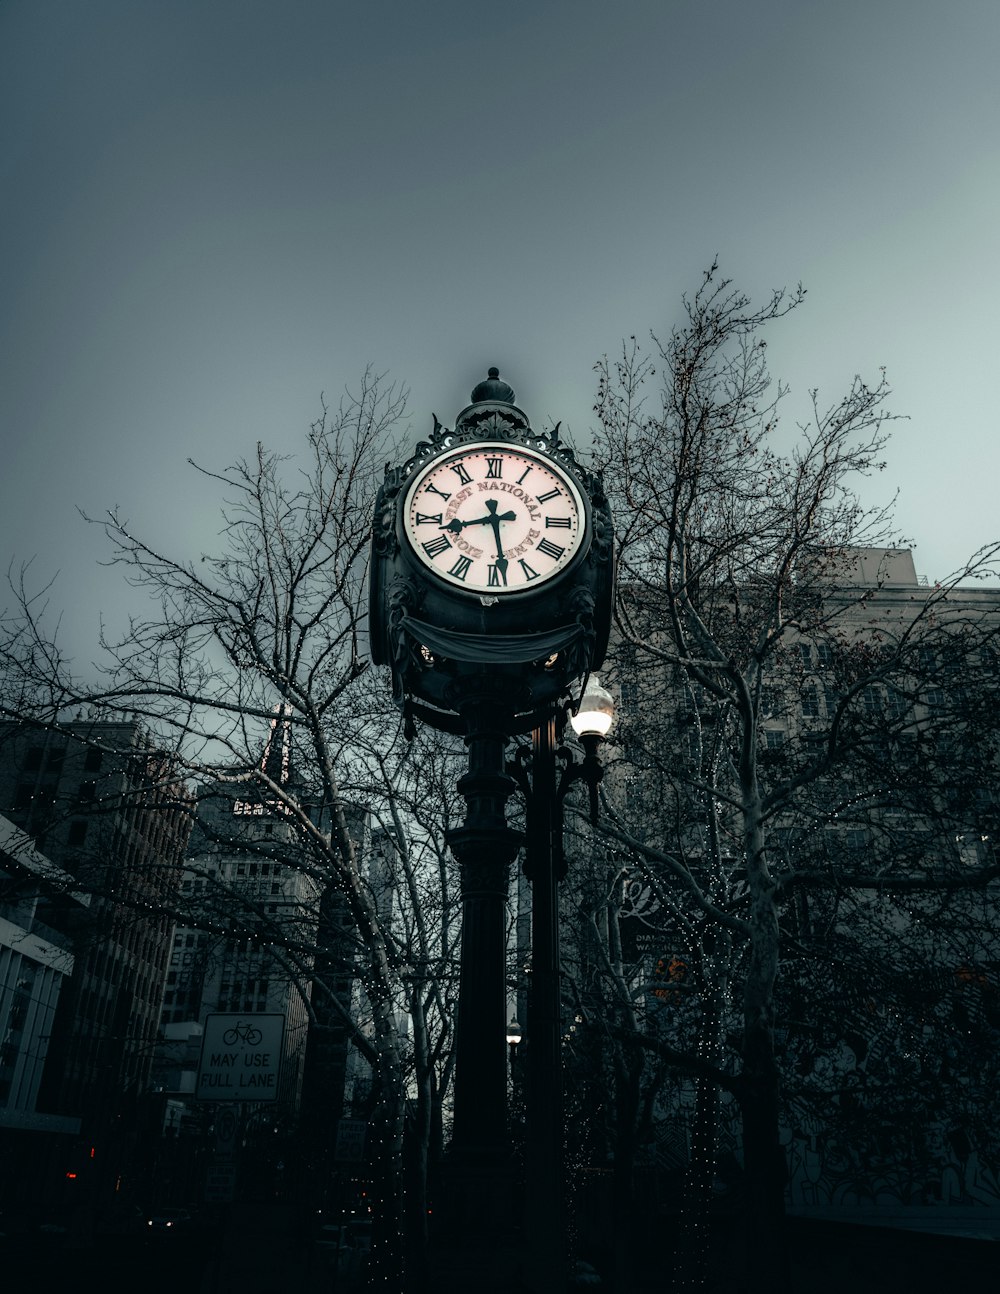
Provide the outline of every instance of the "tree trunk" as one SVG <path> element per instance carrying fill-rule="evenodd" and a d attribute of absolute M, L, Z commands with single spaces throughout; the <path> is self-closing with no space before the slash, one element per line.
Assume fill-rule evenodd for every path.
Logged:
<path fill-rule="evenodd" d="M 613 1214 L 615 1269 L 615 1290 L 630 1291 L 635 1287 L 635 1162 L 638 1144 L 639 1088 L 643 1057 L 630 1054 L 626 1044 L 618 1043 L 624 1052 L 617 1061 L 616 1100 L 616 1132 L 613 1181 Z"/>
<path fill-rule="evenodd" d="M 696 1079 L 695 1113 L 691 1134 L 689 1157 L 682 1195 L 672 1289 L 677 1292 L 703 1290 L 707 1283 L 710 1246 L 710 1209 L 717 1162 L 718 1126 L 720 1115 L 720 1094 L 718 1084 L 707 1076 Z M 709 992 L 705 1000 L 705 1011 L 700 1030 L 698 1055 L 708 1063 L 717 1064 L 720 1050 L 721 1011 L 717 995 Z"/>
<path fill-rule="evenodd" d="M 374 1076 L 377 1098 L 371 1129 L 374 1209 L 373 1244 L 367 1284 L 372 1290 L 405 1289 L 405 1252 L 403 1222 L 403 1144 L 405 1089 L 391 1003 L 373 1004 L 378 1052 Z"/>
<path fill-rule="evenodd" d="M 751 900 L 751 949 L 744 989 L 744 1025 L 741 1106 L 743 1131 L 746 1249 L 745 1290 L 750 1294 L 766 1291 L 770 1294 L 785 1294 L 790 1285 L 784 1211 L 785 1163 L 780 1138 L 780 1085 L 773 1044 L 773 998 L 778 962 L 779 933 L 773 883 L 765 862 L 759 803 L 754 783 L 747 835 L 747 868 Z"/>
<path fill-rule="evenodd" d="M 773 1057 L 762 1054 L 744 1074 L 745 1083 L 742 1099 L 745 1187 L 746 1267 L 743 1288 L 749 1294 L 786 1294 L 790 1289 L 790 1275 L 785 1226 L 784 1198 L 786 1167 L 779 1134 L 779 1085 Z M 770 1038 L 765 1044 L 770 1051 Z"/>
<path fill-rule="evenodd" d="M 428 1289 L 428 1172 L 432 1126 L 433 1082 L 428 1056 L 426 1022 L 418 988 L 411 996 L 411 1018 L 413 1022 L 416 1060 L 416 1099 L 409 1104 L 405 1128 L 405 1231 L 408 1271 L 407 1290 L 412 1294 L 421 1294 Z"/>

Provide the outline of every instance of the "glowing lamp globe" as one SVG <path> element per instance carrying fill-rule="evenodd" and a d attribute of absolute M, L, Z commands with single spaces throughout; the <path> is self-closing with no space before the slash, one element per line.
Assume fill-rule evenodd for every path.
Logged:
<path fill-rule="evenodd" d="M 578 737 L 592 737 L 605 738 L 612 724 L 614 716 L 614 703 L 610 692 L 601 685 L 596 674 L 591 672 L 586 688 L 575 713 L 571 714 L 570 721 Z"/>

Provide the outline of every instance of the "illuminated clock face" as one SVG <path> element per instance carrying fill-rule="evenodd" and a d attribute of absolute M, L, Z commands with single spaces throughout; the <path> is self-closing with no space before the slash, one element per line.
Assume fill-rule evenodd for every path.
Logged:
<path fill-rule="evenodd" d="M 465 445 L 427 465 L 416 475 L 404 498 L 404 532 L 418 558 L 440 579 L 455 587 L 477 593 L 503 595 L 537 588 L 566 570 L 585 542 L 586 514 L 580 491 L 569 477 L 543 456 L 516 446 L 488 442 Z"/>

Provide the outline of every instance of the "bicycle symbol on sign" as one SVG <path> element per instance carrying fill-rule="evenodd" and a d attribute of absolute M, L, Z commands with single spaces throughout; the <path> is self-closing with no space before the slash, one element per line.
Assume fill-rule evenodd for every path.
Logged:
<path fill-rule="evenodd" d="M 225 1031 L 222 1036 L 223 1044 L 229 1046 L 235 1045 L 238 1040 L 250 1046 L 255 1046 L 261 1042 L 263 1036 L 260 1030 L 255 1027 L 249 1022 L 238 1021 L 236 1025 Z"/>

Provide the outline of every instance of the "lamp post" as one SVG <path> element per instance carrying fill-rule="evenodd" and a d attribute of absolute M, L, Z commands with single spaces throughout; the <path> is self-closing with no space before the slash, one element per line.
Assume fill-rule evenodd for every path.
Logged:
<path fill-rule="evenodd" d="M 521 835 L 506 823 L 506 803 L 516 784 L 504 765 L 509 719 L 502 704 L 503 686 L 485 671 L 454 702 L 466 725 L 470 767 L 457 784 L 467 803 L 464 825 L 448 831 L 447 841 L 460 866 L 463 909 L 459 996 L 455 1042 L 456 1066 L 453 1141 L 454 1164 L 469 1189 L 455 1195 L 468 1207 L 459 1213 L 462 1230 L 492 1227 L 502 1208 L 503 1188 L 501 1165 L 507 1157 L 507 1090 L 502 1047 L 496 1025 L 506 1014 L 506 909 L 510 867 L 521 845 Z M 482 1207 L 490 1192 L 495 1196 L 488 1207 Z"/>
<path fill-rule="evenodd" d="M 565 721 L 565 710 L 556 711 L 533 730 L 531 752 L 510 767 L 526 798 L 525 872 L 532 889 L 531 977 L 528 997 L 527 1116 L 525 1223 L 529 1268 L 525 1275 L 528 1288 L 539 1294 L 557 1294 L 567 1287 L 562 1144 L 564 1131 L 561 1054 L 561 1001 L 558 884 L 566 872 L 563 845 L 563 798 L 574 781 L 584 780 L 589 788 L 591 822 L 598 821 L 598 786 L 604 774 L 597 752 L 613 721 L 613 701 L 593 674 L 570 720 L 586 752 L 580 761 L 567 748 L 559 746 Z"/>
<path fill-rule="evenodd" d="M 517 1050 L 523 1036 L 520 1024 L 514 1018 L 507 1024 L 506 1035 L 506 1040 L 508 1045 L 511 1071 L 513 1072 L 516 1062 L 517 1054 Z"/>

